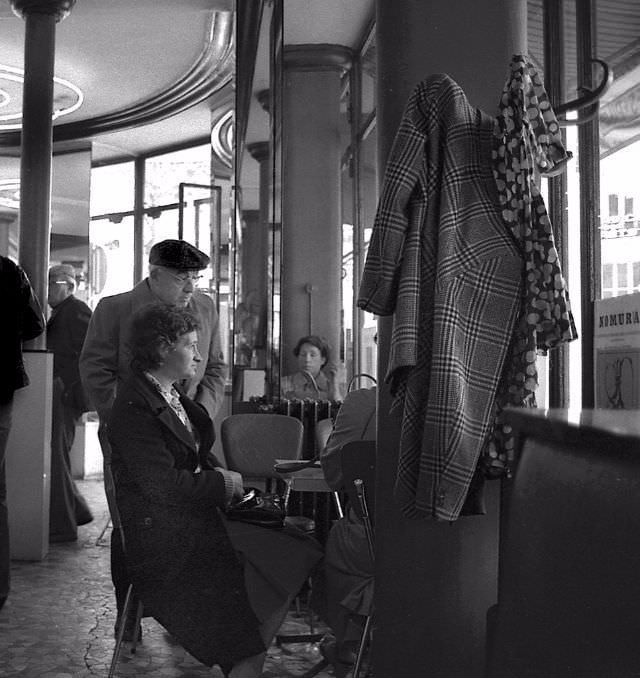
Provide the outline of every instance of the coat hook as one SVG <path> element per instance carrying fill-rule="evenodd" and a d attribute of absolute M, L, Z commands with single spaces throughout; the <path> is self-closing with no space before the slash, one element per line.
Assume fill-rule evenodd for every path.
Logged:
<path fill-rule="evenodd" d="M 603 71 L 603 76 L 601 82 L 594 90 L 589 90 L 583 87 L 584 94 L 576 99 L 554 107 L 556 116 L 566 115 L 569 111 L 576 111 L 597 104 L 602 96 L 604 95 L 611 85 L 614 77 L 613 72 L 605 61 L 600 59 L 591 59 L 591 63 L 598 63 L 601 67 Z M 577 119 L 561 119 L 557 121 L 561 126 L 578 125 L 588 121 L 594 118 L 598 110 L 595 106 L 591 112 L 581 115 L 579 114 Z"/>

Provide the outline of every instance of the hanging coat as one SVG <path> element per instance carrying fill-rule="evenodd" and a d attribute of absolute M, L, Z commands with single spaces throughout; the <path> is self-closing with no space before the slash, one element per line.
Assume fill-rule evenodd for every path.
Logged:
<path fill-rule="evenodd" d="M 461 88 L 446 74 L 436 74 L 419 83 L 410 97 L 389 157 L 359 293 L 358 307 L 379 315 L 394 315 L 387 379 L 403 416 L 395 493 L 405 515 L 454 520 L 460 515 L 481 453 L 491 433 L 495 396 L 520 308 L 524 268 L 522 254 L 502 218 L 491 163 L 495 119 L 472 107 Z"/>

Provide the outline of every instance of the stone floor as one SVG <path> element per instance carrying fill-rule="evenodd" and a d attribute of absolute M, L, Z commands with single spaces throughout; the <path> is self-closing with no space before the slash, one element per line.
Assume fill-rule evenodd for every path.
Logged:
<path fill-rule="evenodd" d="M 10 678 L 83 678 L 107 676 L 114 644 L 115 605 L 109 571 L 109 529 L 100 537 L 108 518 L 101 480 L 79 480 L 80 489 L 91 505 L 95 518 L 91 524 L 79 528 L 78 542 L 51 545 L 48 556 L 42 562 L 12 562 L 12 594 L 0 614 L 0 676 Z M 200 664 L 173 642 L 160 625 L 150 618 L 145 618 L 143 641 L 133 656 L 129 651 L 130 646 L 125 646 L 117 671 L 118 676 L 156 676 L 160 678 L 221 678 L 222 674 L 216 667 L 209 669 Z M 274 644 L 269 651 L 263 675 L 270 678 L 301 676 L 320 660 L 317 645 L 299 644 L 279 647 Z M 308 620 L 302 618 L 292 609 L 281 631 L 292 633 L 308 631 Z M 320 671 L 317 678 L 328 678 L 334 675 L 329 671 Z"/>

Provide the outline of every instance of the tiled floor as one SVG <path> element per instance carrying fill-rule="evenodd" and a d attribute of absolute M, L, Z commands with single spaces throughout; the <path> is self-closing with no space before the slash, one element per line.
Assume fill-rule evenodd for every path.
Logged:
<path fill-rule="evenodd" d="M 109 571 L 109 530 L 103 540 L 97 540 L 108 518 L 101 479 L 79 481 L 81 490 L 91 505 L 95 518 L 91 524 L 80 528 L 78 542 L 51 545 L 47 558 L 40 562 L 12 562 L 12 592 L 0 615 L 0 676 L 10 678 L 78 678 L 101 677 L 107 675 L 114 643 L 115 605 Z M 134 656 L 125 650 L 118 667 L 117 676 L 156 676 L 160 678 L 221 678 L 222 674 L 216 667 L 209 669 L 201 665 L 175 644 L 156 621 L 145 617 L 143 641 Z M 274 645 L 270 648 L 263 675 L 272 678 L 301 675 L 320 660 L 316 645 L 297 644 L 280 648 Z M 291 612 L 282 630 L 294 633 L 306 630 L 308 625 Z M 321 670 L 317 678 L 328 678 L 334 674 Z"/>

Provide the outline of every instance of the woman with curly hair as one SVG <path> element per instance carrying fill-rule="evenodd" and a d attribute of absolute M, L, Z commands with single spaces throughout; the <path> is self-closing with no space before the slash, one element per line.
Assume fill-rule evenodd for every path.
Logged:
<path fill-rule="evenodd" d="M 276 531 L 225 519 L 224 509 L 244 495 L 241 475 L 223 468 L 210 451 L 215 438 L 213 424 L 205 410 L 181 393 L 179 382 L 192 376 L 201 358 L 197 346 L 197 319 L 184 309 L 159 305 L 144 308 L 133 319 L 130 337 L 132 371 L 130 379 L 119 389 L 108 425 L 117 503 L 123 528 L 129 572 L 136 593 L 144 605 L 145 614 L 155 617 L 186 650 L 209 667 L 217 663 L 231 678 L 253 678 L 261 675 L 266 650 L 285 616 L 291 601 L 322 556 L 317 542 L 291 527 Z"/>

